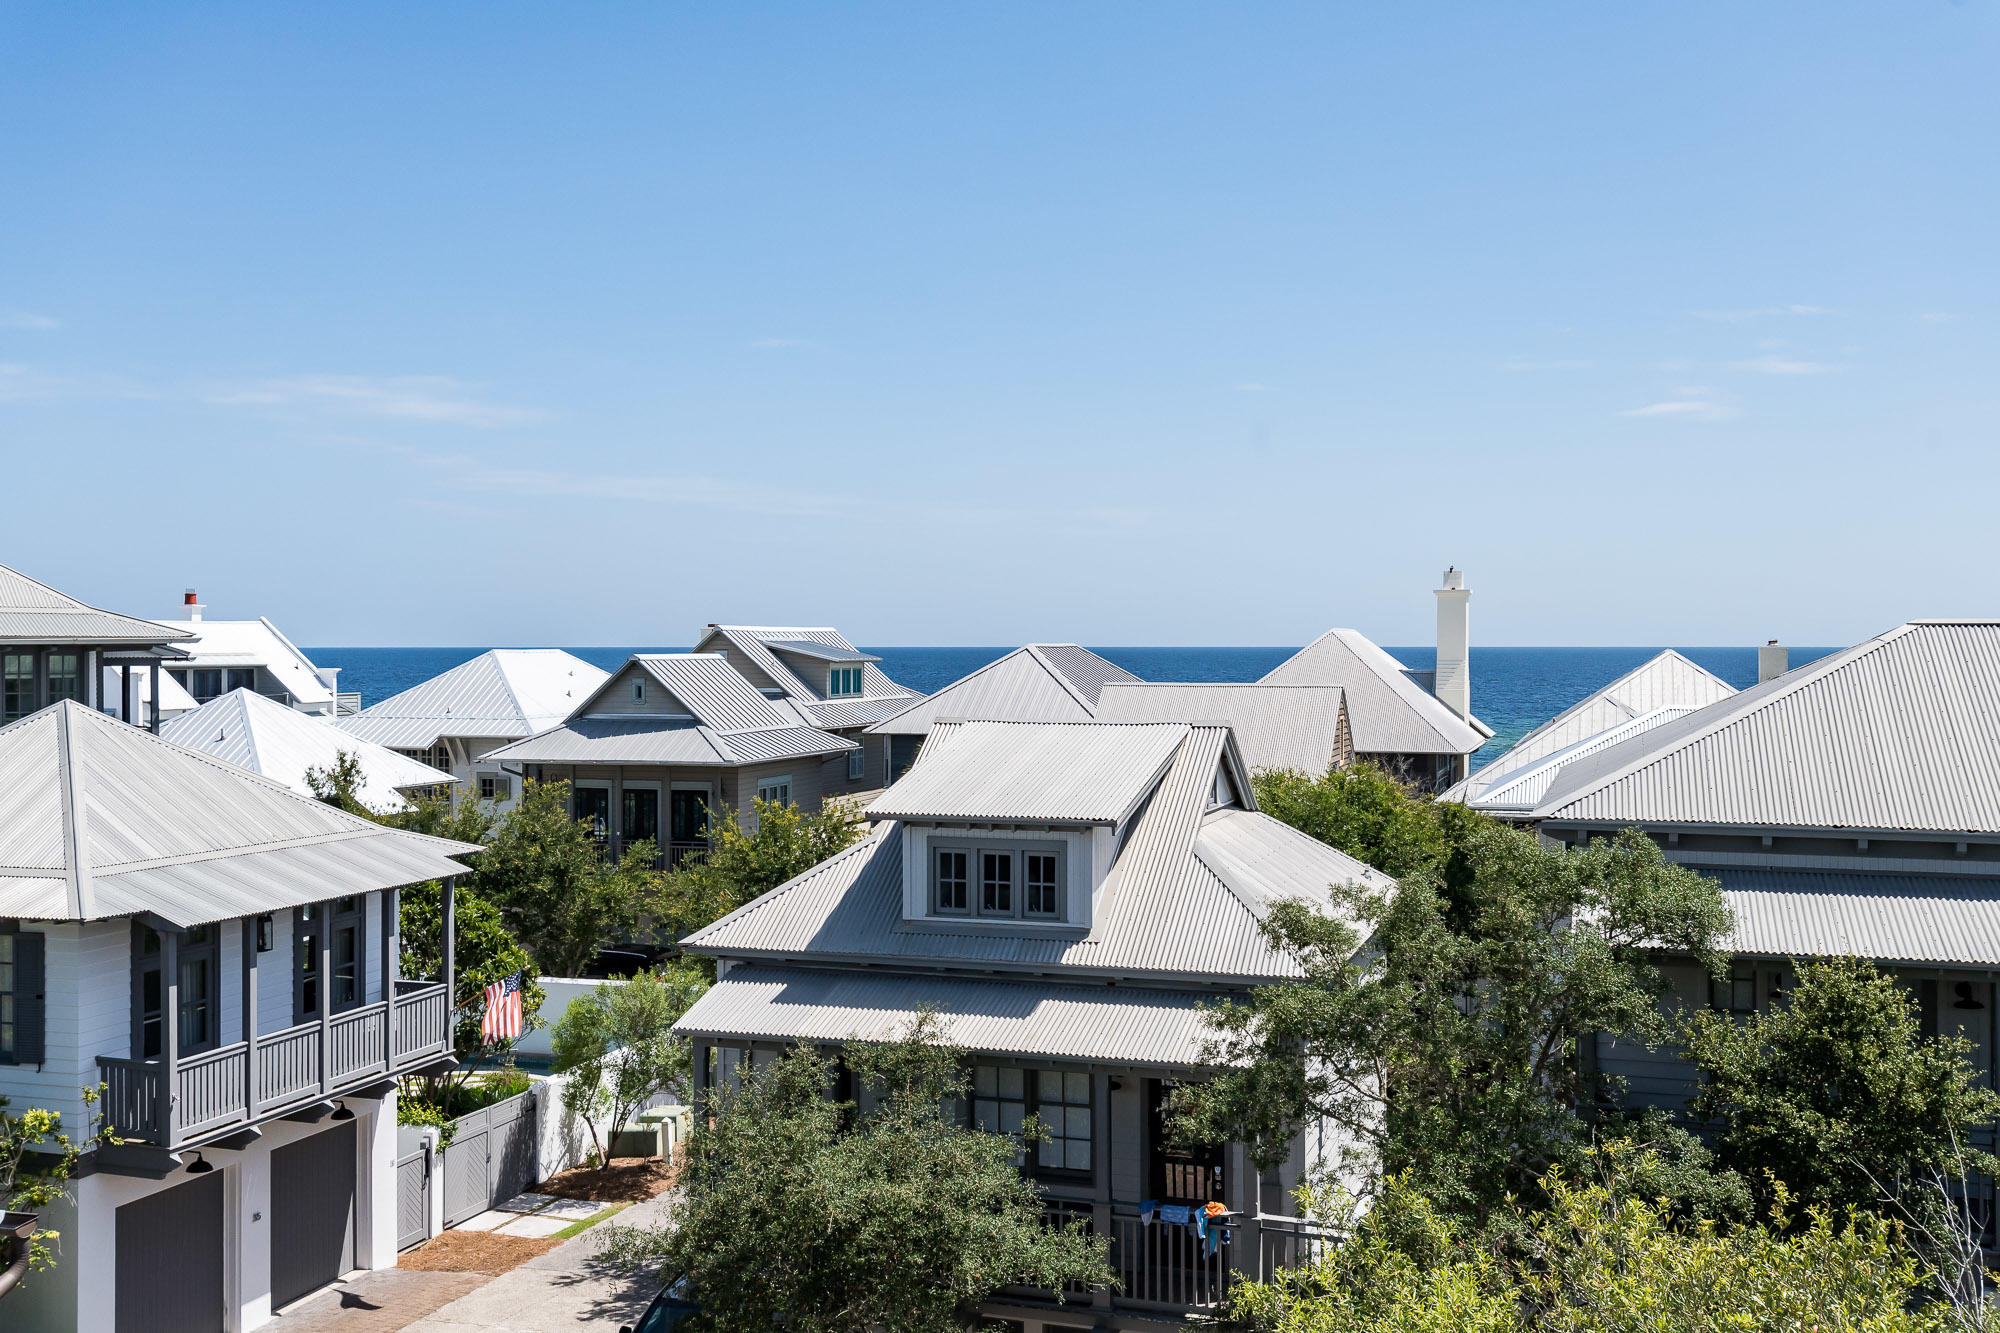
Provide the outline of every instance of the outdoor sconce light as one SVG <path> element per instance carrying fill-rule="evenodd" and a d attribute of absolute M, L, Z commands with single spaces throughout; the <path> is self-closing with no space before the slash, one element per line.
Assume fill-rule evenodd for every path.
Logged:
<path fill-rule="evenodd" d="M 1962 981 L 1955 984 L 1956 998 L 1952 1008 L 1959 1010 L 1983 1010 L 1986 1006 L 1974 996 L 1971 983 Z"/>
<path fill-rule="evenodd" d="M 352 1121 L 355 1117 L 355 1113 L 350 1109 L 346 1107 L 344 1100 L 336 1101 L 336 1108 L 329 1118 L 334 1122 Z"/>
<path fill-rule="evenodd" d="M 274 919 L 272 914 L 267 913 L 256 917 L 256 949 L 259 953 L 272 951 L 274 944 Z"/>
<path fill-rule="evenodd" d="M 203 1174 L 210 1173 L 215 1169 L 213 1165 L 207 1162 L 200 1153 L 196 1151 L 193 1155 L 195 1160 L 186 1167 L 188 1174 Z"/>

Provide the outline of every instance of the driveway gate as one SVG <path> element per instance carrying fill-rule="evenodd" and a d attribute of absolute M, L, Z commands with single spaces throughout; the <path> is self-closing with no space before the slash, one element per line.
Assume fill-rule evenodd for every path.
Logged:
<path fill-rule="evenodd" d="M 443 1178 L 445 1226 L 455 1226 L 522 1191 L 535 1180 L 538 1153 L 534 1093 L 528 1092 L 457 1118 L 451 1142 L 441 1152 L 437 1172 Z"/>

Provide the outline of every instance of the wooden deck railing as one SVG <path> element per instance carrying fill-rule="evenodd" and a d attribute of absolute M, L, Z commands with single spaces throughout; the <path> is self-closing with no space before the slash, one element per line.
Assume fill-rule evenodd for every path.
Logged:
<path fill-rule="evenodd" d="M 436 1059 L 450 1051 L 448 1001 L 443 984 L 399 982 L 393 1005 L 382 1001 L 335 1016 L 325 1025 L 313 1022 L 256 1038 L 253 1096 L 250 1042 L 240 1042 L 175 1062 L 172 1095 L 167 1095 L 167 1066 L 162 1062 L 100 1057 L 98 1062 L 106 1090 L 102 1105 L 109 1127 L 123 1139 L 174 1149 L 232 1127 L 251 1125 Z"/>
<path fill-rule="evenodd" d="M 1117 1300 L 1123 1304 L 1175 1310 L 1212 1309 L 1222 1304 L 1229 1289 L 1233 1241 L 1221 1240 L 1212 1248 L 1188 1226 L 1144 1221 L 1137 1210 L 1120 1204 L 1113 1209 L 1111 1264 L 1122 1285 Z"/>

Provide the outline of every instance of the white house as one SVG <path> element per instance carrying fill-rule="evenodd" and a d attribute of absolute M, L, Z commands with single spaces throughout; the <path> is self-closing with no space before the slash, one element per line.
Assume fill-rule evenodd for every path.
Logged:
<path fill-rule="evenodd" d="M 190 635 L 179 644 L 190 656 L 167 669 L 174 681 L 198 706 L 236 689 L 248 689 L 294 710 L 329 718 L 355 709 L 358 695 L 341 696 L 337 689 L 338 667 L 318 667 L 267 618 L 242 621 L 207 620 L 195 592 L 188 591 L 178 619 L 157 621 L 161 625 Z"/>
<path fill-rule="evenodd" d="M 105 1083 L 102 1114 L 124 1142 L 94 1147 L 73 1184 L 74 1200 L 42 1220 L 61 1233 L 60 1265 L 10 1293 L 0 1317 L 11 1333 L 208 1333 L 259 1328 L 277 1309 L 356 1269 L 395 1264 L 395 1077 L 448 1061 L 452 857 L 477 848 L 386 828 L 293 792 L 285 785 L 131 727 L 71 699 L 0 729 L 0 1096 L 59 1111 L 73 1131 L 89 1123 L 79 1090 Z M 444 982 L 399 977 L 398 889 L 435 878 L 446 882 Z"/>

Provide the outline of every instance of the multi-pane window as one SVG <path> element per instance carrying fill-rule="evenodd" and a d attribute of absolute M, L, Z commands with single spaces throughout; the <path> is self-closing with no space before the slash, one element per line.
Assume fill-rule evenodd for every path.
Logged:
<path fill-rule="evenodd" d="M 756 799 L 770 803 L 788 806 L 792 801 L 790 776 L 761 779 L 757 782 Z"/>
<path fill-rule="evenodd" d="M 223 693 L 222 684 L 223 674 L 220 668 L 193 668 L 187 672 L 187 686 L 189 694 L 198 702 L 208 702 Z"/>
<path fill-rule="evenodd" d="M 1060 887 L 1058 879 L 1058 858 L 1054 853 L 1030 852 L 1023 856 L 1025 893 L 1024 914 L 1033 917 L 1056 917 L 1060 912 Z"/>
<path fill-rule="evenodd" d="M 178 968 L 179 973 L 178 1016 L 179 1046 L 181 1054 L 208 1049 L 215 1044 L 213 978 L 215 958 L 214 927 L 203 925 L 189 928 L 183 935 L 180 946 Z"/>
<path fill-rule="evenodd" d="M 16 1053 L 15 972 L 16 934 L 0 932 L 0 1058 L 12 1062 Z"/>
<path fill-rule="evenodd" d="M 0 723 L 13 722 L 35 711 L 36 703 L 36 659 L 32 653 L 9 653 L 0 658 Z"/>
<path fill-rule="evenodd" d="M 856 696 L 863 694 L 863 668 L 858 667 L 835 667 L 831 669 L 829 693 L 830 697 Z"/>
<path fill-rule="evenodd" d="M 85 695 L 82 656 L 76 653 L 51 652 L 47 659 L 49 703 L 66 700 L 82 701 Z"/>
<path fill-rule="evenodd" d="M 296 908 L 294 939 L 295 969 L 295 1021 L 302 1023 L 319 1015 L 322 977 L 320 968 L 319 949 L 325 923 L 323 909 L 313 903 Z"/>
<path fill-rule="evenodd" d="M 974 1126 L 988 1132 L 1019 1135 L 1029 1115 L 1039 1121 L 1044 1137 L 1035 1145 L 1033 1163 L 1038 1172 L 1086 1172 L 1092 1170 L 1091 1081 L 1087 1073 L 1002 1066 L 975 1065 L 970 1119 Z M 1018 1164 L 1027 1164 L 1026 1149 L 1016 1158 Z"/>
<path fill-rule="evenodd" d="M 962 914 L 968 908 L 968 864 L 970 853 L 958 850 L 940 849 L 936 854 L 936 911 Z"/>
<path fill-rule="evenodd" d="M 177 1053 L 184 1056 L 211 1049 L 218 1044 L 216 994 L 219 960 L 219 937 L 213 925 L 199 925 L 183 931 L 176 942 L 176 1001 Z M 150 928 L 139 927 L 135 943 L 134 1042 L 138 1059 L 156 1059 L 163 1053 L 166 1007 L 163 937 Z"/>
<path fill-rule="evenodd" d="M 507 775 L 493 774 L 480 774 L 477 779 L 480 800 L 511 800 L 511 780 Z"/>
<path fill-rule="evenodd" d="M 255 668 L 228 668 L 225 672 L 224 691 L 228 692 L 240 689 L 255 690 L 256 674 Z"/>
<path fill-rule="evenodd" d="M 1009 852 L 981 851 L 980 856 L 980 909 L 983 914 L 1011 915 L 1013 908 L 1012 901 L 1014 856 Z"/>
<path fill-rule="evenodd" d="M 861 750 L 857 749 L 848 753 L 847 758 L 847 777 L 849 781 L 859 781 L 864 777 L 865 769 L 865 753 Z"/>

